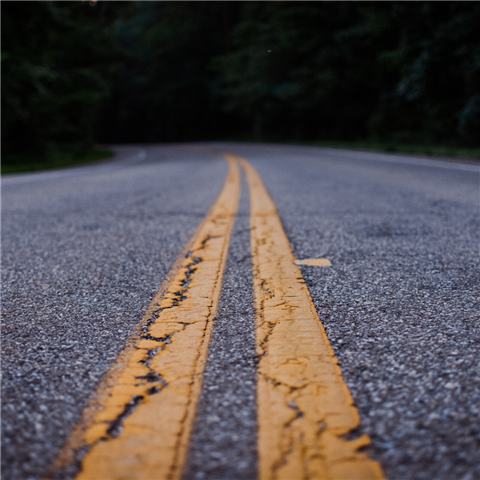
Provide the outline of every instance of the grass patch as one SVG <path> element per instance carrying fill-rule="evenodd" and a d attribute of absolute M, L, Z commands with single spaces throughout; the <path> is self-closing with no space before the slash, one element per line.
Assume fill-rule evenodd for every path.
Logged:
<path fill-rule="evenodd" d="M 113 157 L 113 151 L 107 149 L 96 147 L 88 154 L 81 156 L 75 156 L 71 153 L 58 151 L 53 152 L 47 159 L 35 161 L 34 158 L 26 156 L 16 156 L 12 155 L 2 159 L 1 172 L 2 175 L 7 174 L 32 172 L 37 171 L 56 169 L 92 163 Z"/>
<path fill-rule="evenodd" d="M 431 145 L 400 144 L 391 142 L 381 143 L 383 142 L 356 141 L 352 142 L 338 141 L 322 141 L 320 142 L 309 142 L 303 143 L 313 146 L 317 146 L 372 151 L 391 153 L 399 153 L 424 156 L 441 157 L 476 160 L 480 160 L 480 148 L 464 148 L 453 146 Z"/>
<path fill-rule="evenodd" d="M 267 137 L 259 140 L 250 135 L 243 135 L 217 141 L 227 141 L 245 143 L 272 144 L 279 144 L 303 146 L 315 146 L 329 148 L 350 149 L 355 150 L 372 151 L 386 153 L 397 153 L 424 156 L 451 158 L 480 161 L 480 148 L 465 148 L 453 145 L 414 144 L 402 143 L 393 141 L 387 142 L 368 140 L 351 141 L 331 140 L 333 141 L 321 140 L 316 141 L 310 140 L 299 140 L 272 138 Z"/>

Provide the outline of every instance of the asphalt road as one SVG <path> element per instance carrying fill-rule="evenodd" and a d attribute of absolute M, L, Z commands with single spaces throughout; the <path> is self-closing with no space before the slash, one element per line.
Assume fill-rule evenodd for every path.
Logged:
<path fill-rule="evenodd" d="M 358 433 L 368 434 L 374 443 L 366 451 L 381 464 L 388 480 L 416 479 L 473 480 L 480 477 L 480 166 L 464 163 L 323 148 L 233 144 L 117 147 L 117 159 L 99 165 L 42 173 L 2 177 L 2 476 L 6 479 L 40 479 L 55 460 L 93 394 L 132 334 L 172 265 L 222 189 L 228 165 L 216 152 L 225 151 L 242 155 L 258 170 L 278 209 L 296 259 L 327 257 L 332 267 L 300 267 L 362 419 Z M 245 182 L 226 269 L 223 290 L 205 372 L 205 378 L 187 462 L 187 479 L 251 479 L 257 475 L 254 328 L 250 257 L 247 188 Z"/>

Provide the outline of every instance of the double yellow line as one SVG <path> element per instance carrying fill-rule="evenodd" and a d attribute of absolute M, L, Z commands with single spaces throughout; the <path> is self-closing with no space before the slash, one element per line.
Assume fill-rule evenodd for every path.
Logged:
<path fill-rule="evenodd" d="M 142 332 L 116 363 L 63 450 L 53 470 L 58 472 L 70 463 L 79 449 L 87 450 L 77 480 L 155 480 L 177 480 L 182 477 L 215 315 L 218 307 L 231 233 L 238 207 L 241 181 L 240 165 L 245 169 L 250 190 L 251 218 L 251 239 L 257 324 L 256 337 L 259 366 L 257 391 L 259 471 L 259 480 L 348 479 L 384 479 L 381 467 L 358 449 L 369 444 L 369 437 L 363 436 L 352 442 L 341 437 L 359 426 L 359 417 L 309 293 L 295 260 L 274 204 L 255 169 L 241 157 L 225 154 L 230 169 L 223 190 L 176 263 L 148 310 Z"/>

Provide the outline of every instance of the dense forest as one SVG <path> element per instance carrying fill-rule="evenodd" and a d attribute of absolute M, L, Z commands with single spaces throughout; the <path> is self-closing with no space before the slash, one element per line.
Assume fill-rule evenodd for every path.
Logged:
<path fill-rule="evenodd" d="M 437 143 L 471 146 L 480 146 L 480 2 L 130 2 L 96 1 L 61 2 L 45 1 L 25 2 L 3 1 L 2 5 L 2 161 L 13 162 L 21 158 L 46 158 L 61 151 L 82 155 L 96 143 L 165 142 L 230 139 L 247 139 L 281 141 L 308 141 L 374 139 L 400 142 Z"/>

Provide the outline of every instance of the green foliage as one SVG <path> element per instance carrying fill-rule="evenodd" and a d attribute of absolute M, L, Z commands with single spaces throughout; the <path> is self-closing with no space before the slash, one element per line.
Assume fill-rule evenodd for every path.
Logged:
<path fill-rule="evenodd" d="M 243 5 L 242 18 L 233 31 L 235 50 L 212 60 L 213 68 L 221 75 L 226 109 L 236 111 L 248 117 L 257 137 L 262 135 L 292 138 L 333 138 L 346 140 L 369 137 L 407 142 L 428 142 L 453 141 L 473 145 L 479 145 L 480 93 L 480 4 L 476 2 L 380 2 L 376 3 L 312 2 L 253 2 Z"/>
<path fill-rule="evenodd" d="M 96 147 L 83 155 L 79 156 L 74 154 L 68 150 L 51 150 L 48 158 L 38 159 L 33 158 L 28 154 L 12 154 L 12 158 L 10 162 L 2 162 L 1 171 L 1 175 L 9 174 L 29 172 L 52 169 L 56 169 L 86 164 L 103 160 L 113 157 L 114 154 L 112 150 Z"/>
<path fill-rule="evenodd" d="M 87 2 L 43 2 L 2 2 L 2 154 L 4 163 L 19 161 L 19 157 L 45 161 L 62 151 L 74 157 L 82 156 L 96 141 L 113 142 L 178 141 L 232 138 L 283 140 L 376 141 L 385 145 L 412 144 L 447 144 L 455 146 L 480 146 L 480 2 L 97 2 L 93 7 Z"/>
<path fill-rule="evenodd" d="M 95 10 L 87 2 L 2 2 L 2 155 L 4 164 L 15 162 L 20 154 L 37 162 L 39 158 L 46 160 L 61 149 L 76 157 L 91 149 L 97 135 L 99 110 L 104 100 L 109 94 L 110 75 L 120 58 L 114 47 L 115 30 L 114 26 L 115 14 L 111 18 L 105 4 Z"/>
<path fill-rule="evenodd" d="M 210 60 L 226 48 L 230 18 L 237 9 L 237 5 L 220 2 L 140 2 L 137 15 L 120 23 L 117 44 L 127 59 L 113 81 L 113 96 L 104 113 L 105 136 L 110 142 L 127 141 L 163 141 L 200 140 L 212 135 L 222 137 L 225 116 L 218 106 L 218 96 L 214 85 L 215 79 L 208 69 Z"/>
<path fill-rule="evenodd" d="M 398 40 L 394 48 L 380 53 L 379 57 L 394 73 L 395 87 L 385 92 L 386 99 L 379 105 L 376 127 L 384 137 L 388 128 L 396 137 L 420 141 L 435 142 L 453 140 L 467 144 L 479 144 L 478 123 L 480 116 L 476 100 L 480 93 L 480 35 L 478 27 L 480 20 L 480 4 L 459 2 L 429 2 L 410 4 L 397 3 L 391 13 L 392 29 L 397 32 Z"/>
<path fill-rule="evenodd" d="M 475 160 L 480 160 L 480 148 L 461 148 L 450 145 L 419 144 L 421 145 L 400 143 L 371 141 L 372 140 L 365 140 L 361 141 L 334 141 L 312 142 L 302 142 L 303 145 L 320 146 L 330 148 L 336 148 L 395 153 L 400 153 L 418 156 L 453 158 Z"/>

